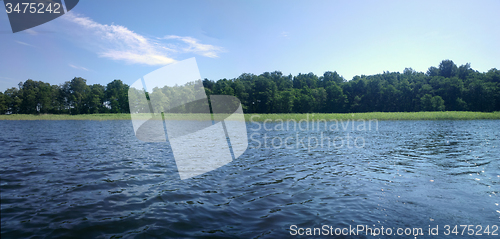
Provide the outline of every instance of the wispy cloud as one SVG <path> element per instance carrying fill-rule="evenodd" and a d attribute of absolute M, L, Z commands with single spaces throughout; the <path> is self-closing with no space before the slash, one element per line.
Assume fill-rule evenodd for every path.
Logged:
<path fill-rule="evenodd" d="M 73 68 L 82 70 L 89 71 L 89 69 L 85 68 L 86 67 L 76 66 L 72 64 L 68 64 L 69 66 Z"/>
<path fill-rule="evenodd" d="M 212 58 L 216 58 L 218 57 L 218 53 L 223 51 L 224 50 L 220 47 L 215 46 L 206 44 L 201 44 L 197 39 L 190 37 L 185 37 L 172 35 L 168 35 L 160 39 L 167 39 L 165 40 L 173 39 L 178 40 L 184 43 L 185 43 L 186 46 L 179 46 L 180 51 L 182 52 L 199 54 L 200 55 Z"/>
<path fill-rule="evenodd" d="M 19 80 L 12 78 L 8 77 L 4 77 L 0 76 L 0 82 L 8 83 L 19 82 Z M 18 83 L 14 83 L 14 85 L 16 84 Z"/>
<path fill-rule="evenodd" d="M 32 29 L 27 29 L 23 31 L 31 35 L 37 35 L 38 33 L 38 32 Z"/>
<path fill-rule="evenodd" d="M 7 77 L 4 77 L 0 76 L 0 79 L 12 80 L 16 80 L 15 79 Z"/>
<path fill-rule="evenodd" d="M 14 41 L 19 44 L 26 45 L 27 46 L 34 47 L 36 46 L 20 41 L 16 41 L 18 40 Z"/>
<path fill-rule="evenodd" d="M 89 44 L 91 49 L 95 51 L 101 57 L 122 61 L 133 64 L 164 65 L 176 62 L 173 55 L 184 53 L 193 53 L 208 57 L 217 57 L 222 48 L 206 44 L 202 44 L 196 39 L 190 37 L 170 36 L 166 38 L 149 38 L 139 34 L 123 26 L 113 24 L 109 25 L 98 23 L 87 17 L 70 12 L 63 16 L 71 26 L 69 26 L 72 35 L 81 37 L 84 44 Z M 183 46 L 177 43 L 167 42 L 163 40 L 179 40 L 185 45 Z"/>

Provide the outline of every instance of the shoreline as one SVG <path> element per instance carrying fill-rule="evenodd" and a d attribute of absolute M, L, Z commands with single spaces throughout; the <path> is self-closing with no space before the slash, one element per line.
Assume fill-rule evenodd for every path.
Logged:
<path fill-rule="evenodd" d="M 301 114 L 297 113 L 289 114 L 245 114 L 245 119 L 247 122 L 254 121 L 258 121 L 301 120 L 376 120 L 461 120 L 500 119 L 500 112 L 480 112 L 458 111 L 445 111 L 443 112 L 380 112 L 358 113 L 309 113 Z M 0 121 L 3 120 L 96 120 L 100 121 L 107 120 L 131 120 L 130 114 L 120 114 L 94 114 L 72 115 L 45 114 L 37 115 L 22 114 L 0 115 Z"/>

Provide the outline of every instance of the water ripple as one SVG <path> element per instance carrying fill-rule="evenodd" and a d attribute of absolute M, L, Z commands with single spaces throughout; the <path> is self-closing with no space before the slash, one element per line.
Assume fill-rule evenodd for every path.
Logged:
<path fill-rule="evenodd" d="M 218 169 L 184 181 L 179 178 L 169 144 L 140 142 L 135 138 L 130 121 L 0 121 L 0 173 L 2 238 L 47 237 L 115 238 L 124 237 L 176 237 L 279 238 L 289 236 L 290 224 L 305 227 L 364 225 L 399 227 L 426 227 L 431 224 L 499 224 L 498 203 L 500 176 L 499 151 L 500 139 L 500 121 L 479 121 L 381 121 L 377 130 L 359 132 L 351 129 L 345 131 L 258 131 L 261 136 L 265 133 L 269 137 L 321 137 L 321 133 L 329 137 L 344 136 L 347 132 L 353 137 L 363 137 L 365 144 L 363 148 L 304 148 L 290 142 L 279 147 L 258 147 L 257 142 L 251 141 L 246 153 L 229 164 Z"/>

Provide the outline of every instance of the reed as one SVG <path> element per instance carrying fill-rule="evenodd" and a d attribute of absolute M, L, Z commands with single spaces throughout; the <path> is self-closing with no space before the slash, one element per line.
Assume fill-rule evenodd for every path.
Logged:
<path fill-rule="evenodd" d="M 0 120 L 131 120 L 130 114 L 86 114 L 76 115 L 54 114 L 41 114 L 37 115 L 29 114 L 14 114 L 10 115 L 0 115 Z"/>
<path fill-rule="evenodd" d="M 367 120 L 373 119 L 382 120 L 468 120 L 491 119 L 500 119 L 500 112 L 477 112 L 455 111 L 446 111 L 442 112 L 381 112 L 359 113 L 344 113 L 346 114 L 333 113 L 285 114 L 245 114 L 245 121 L 260 121 L 269 120 L 273 121 L 280 120 L 311 120 L 318 120 L 322 119 L 327 120 L 345 120 L 349 119 L 354 120 L 362 119 Z M 17 114 L 11 115 L 0 115 L 0 120 L 131 120 L 130 114 L 94 114 L 72 115 L 43 114 L 37 115 Z M 178 117 L 174 116 L 173 120 L 179 119 L 180 120 L 185 119 L 185 115 L 179 115 Z M 189 118 L 198 119 L 192 114 Z M 150 118 L 145 115 L 144 118 Z M 204 116 L 200 119 L 206 119 Z"/>

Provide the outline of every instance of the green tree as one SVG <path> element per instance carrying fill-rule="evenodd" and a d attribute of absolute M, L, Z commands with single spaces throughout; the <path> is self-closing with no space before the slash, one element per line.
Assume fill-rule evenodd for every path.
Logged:
<path fill-rule="evenodd" d="M 461 65 L 458 69 L 458 77 L 463 80 L 467 79 L 468 78 L 470 73 L 473 72 L 470 66 L 470 63 L 466 63 L 465 65 Z"/>
<path fill-rule="evenodd" d="M 35 114 L 39 112 L 38 104 L 39 104 L 37 97 L 38 93 L 39 93 L 38 82 L 36 82 L 30 79 L 27 79 L 22 86 L 22 99 L 21 112 L 25 114 Z"/>
<path fill-rule="evenodd" d="M 433 96 L 429 94 L 425 94 L 421 99 L 421 107 L 422 111 L 444 111 L 445 109 L 444 100 L 439 96 Z"/>
<path fill-rule="evenodd" d="M 104 112 L 103 105 L 104 107 L 104 97 L 105 87 L 99 84 L 95 84 L 91 86 L 90 85 L 90 89 L 86 98 L 86 105 L 88 108 L 88 113 L 92 114 L 97 113 Z"/>
<path fill-rule="evenodd" d="M 51 102 L 52 100 L 52 112 L 50 113 L 57 114 L 64 113 L 65 108 L 64 105 L 65 99 L 62 95 L 62 90 L 60 86 L 56 85 L 51 85 L 52 97 Z"/>
<path fill-rule="evenodd" d="M 256 113 L 271 113 L 275 103 L 277 88 L 276 84 L 271 80 L 262 76 L 258 76 L 255 82 L 254 93 L 253 91 L 254 104 L 255 108 L 254 109 Z"/>
<path fill-rule="evenodd" d="M 162 112 L 166 112 L 168 111 L 170 107 L 169 100 L 167 97 L 160 88 L 156 87 L 155 87 L 152 92 L 153 93 L 149 94 L 150 101 L 154 111 L 157 113 Z M 113 105 L 110 107 L 115 108 L 119 108 L 119 106 L 114 107 Z M 119 101 L 112 101 L 112 103 L 115 102 L 117 103 Z"/>
<path fill-rule="evenodd" d="M 440 63 L 439 68 L 439 75 L 444 77 L 446 78 L 453 77 L 457 75 L 458 69 L 454 62 L 450 60 L 444 60 Z"/>
<path fill-rule="evenodd" d="M 494 85 L 490 84 L 486 84 L 479 79 L 475 79 L 469 84 L 467 93 L 466 98 L 468 102 L 468 109 L 476 111 L 493 111 L 495 108 L 495 89 Z"/>
<path fill-rule="evenodd" d="M 234 79 L 222 79 L 215 81 L 207 79 L 203 80 L 204 90 L 207 96 L 214 94 L 233 95 L 240 99 L 244 113 L 300 113 L 323 112 L 351 112 L 445 110 L 500 111 L 500 71 L 494 68 L 483 74 L 471 68 L 469 63 L 457 67 L 452 60 L 442 60 L 438 67 L 430 66 L 426 73 L 416 71 L 411 68 L 405 68 L 403 73 L 385 71 L 381 74 L 356 76 L 348 82 L 335 71 L 328 71 L 319 77 L 313 74 L 283 75 L 281 71 L 265 72 L 260 75 L 245 73 Z M 59 86 L 29 79 L 18 84 L 19 88 L 7 89 L 0 97 L 0 114 L 9 113 L 54 113 L 73 114 L 96 113 L 129 113 L 129 86 L 117 79 L 104 86 L 98 84 L 88 85 L 85 79 L 77 77 Z M 194 100 L 195 92 L 204 92 L 193 83 L 181 86 L 157 88 L 145 96 L 160 104 L 165 110 L 175 106 L 177 110 L 193 110 L 194 105 L 180 106 Z M 141 90 L 133 91 L 130 96 L 135 110 L 147 111 L 149 104 L 145 106 L 144 94 Z"/>
<path fill-rule="evenodd" d="M 429 68 L 427 72 L 427 75 L 431 77 L 435 76 L 439 76 L 440 74 L 439 69 L 433 66 Z"/>
<path fill-rule="evenodd" d="M 275 82 L 276 86 L 277 84 L 278 91 L 285 91 L 290 89 L 293 88 L 293 79 L 292 75 L 284 76 L 283 75 L 280 71 L 275 71 L 270 74 L 271 79 Z"/>
<path fill-rule="evenodd" d="M 350 106 L 350 112 L 360 112 L 361 108 L 361 104 L 362 98 L 359 96 L 355 96 L 352 102 L 353 102 Z"/>
<path fill-rule="evenodd" d="M 336 71 L 332 72 L 330 71 L 326 71 L 320 79 L 322 82 L 322 86 L 325 88 L 333 84 L 334 83 L 338 85 L 342 84 L 344 81 L 344 80 Z"/>
<path fill-rule="evenodd" d="M 397 88 L 400 94 L 399 98 L 397 103 L 399 107 L 398 111 L 406 112 L 411 111 L 413 110 L 412 105 L 412 101 L 414 97 L 414 93 L 412 87 L 407 78 L 402 78 L 398 85 L 397 83 Z"/>
<path fill-rule="evenodd" d="M 111 107 L 111 113 L 130 113 L 128 98 L 128 94 L 129 86 L 125 84 L 120 80 L 114 80 L 107 84 L 105 91 L 105 97 L 107 105 Z"/>
<path fill-rule="evenodd" d="M 420 110 L 423 111 L 432 111 L 433 109 L 432 103 L 431 98 L 432 100 L 432 95 L 428 94 L 426 94 L 419 100 L 421 101 L 420 106 Z"/>
<path fill-rule="evenodd" d="M 306 74 L 302 74 L 300 73 L 295 77 L 293 79 L 293 87 L 297 89 L 301 89 L 307 86 L 308 88 L 312 89 L 317 87 L 318 83 L 318 77 L 311 72 L 311 73 Z"/>
<path fill-rule="evenodd" d="M 445 109 L 445 101 L 439 96 L 435 96 L 431 98 L 432 110 L 435 111 L 444 111 Z"/>
<path fill-rule="evenodd" d="M 1 91 L 0 93 L 0 114 L 4 114 L 6 113 L 8 108 L 7 103 L 7 98 Z"/>
<path fill-rule="evenodd" d="M 446 103 L 446 109 L 454 111 L 460 108 L 456 99 L 462 97 L 464 89 L 464 84 L 461 78 L 455 77 L 450 78 L 436 77 L 439 81 L 433 88 L 434 88 L 437 95 L 441 96 Z"/>
<path fill-rule="evenodd" d="M 22 113 L 22 100 L 23 102 L 22 93 L 22 89 L 18 89 L 13 87 L 13 88 L 8 89 L 4 92 L 4 96 L 6 100 L 7 108 L 8 113 L 17 114 Z"/>
<path fill-rule="evenodd" d="M 276 94 L 275 107 L 274 111 L 272 112 L 279 113 L 292 113 L 293 111 L 293 104 L 295 99 L 294 92 L 291 90 L 286 90 L 288 91 L 283 91 Z"/>
<path fill-rule="evenodd" d="M 492 92 L 494 100 L 494 105 L 493 110 L 498 111 L 500 111 L 500 70 L 495 69 L 497 68 L 492 68 L 487 72 L 485 76 L 485 80 L 489 86 L 491 92 Z"/>
<path fill-rule="evenodd" d="M 345 111 L 345 108 L 348 103 L 347 97 L 343 92 L 342 88 L 335 83 L 331 85 L 326 88 L 327 97 L 327 101 L 326 112 L 331 113 L 341 113 Z"/>
<path fill-rule="evenodd" d="M 85 99 L 89 91 L 89 87 L 86 83 L 86 79 L 84 79 L 80 77 L 76 77 L 71 80 L 71 81 L 67 83 L 66 87 L 68 87 L 67 90 L 67 95 L 69 103 L 69 112 L 72 114 L 77 114 L 86 113 L 87 109 L 85 103 Z"/>
<path fill-rule="evenodd" d="M 304 88 L 296 91 L 295 95 L 296 95 L 293 105 L 294 114 L 295 113 L 312 113 L 314 108 L 315 102 L 314 98 L 312 96 L 312 91 L 310 88 L 306 87 Z"/>
<path fill-rule="evenodd" d="M 37 107 L 39 113 L 43 113 L 45 114 L 53 112 L 54 105 L 53 104 L 54 93 L 53 89 L 49 83 L 45 83 L 40 81 L 38 83 L 38 93 L 36 98 L 38 103 Z"/>

